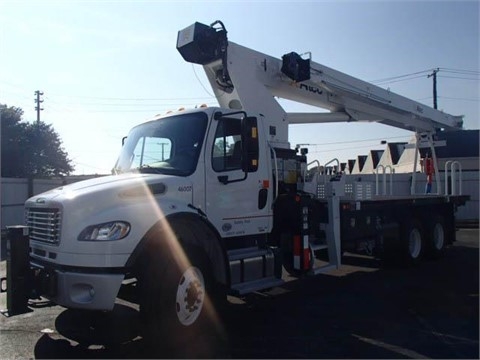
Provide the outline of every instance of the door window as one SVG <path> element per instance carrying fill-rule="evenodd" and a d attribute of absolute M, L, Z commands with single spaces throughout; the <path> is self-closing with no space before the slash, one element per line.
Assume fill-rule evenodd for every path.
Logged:
<path fill-rule="evenodd" d="M 215 136 L 212 153 L 212 166 L 215 172 L 220 172 L 241 169 L 242 152 L 241 131 L 241 119 L 226 118 L 218 120 L 218 124 Z"/>

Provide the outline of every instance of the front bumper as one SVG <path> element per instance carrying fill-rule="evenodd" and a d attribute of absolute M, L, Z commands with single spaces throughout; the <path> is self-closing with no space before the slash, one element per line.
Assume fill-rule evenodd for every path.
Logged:
<path fill-rule="evenodd" d="M 56 268 L 43 264 L 32 262 L 31 263 L 35 294 L 43 296 L 57 304 L 67 308 L 71 308 L 95 310 L 104 310 L 109 311 L 113 309 L 118 293 L 125 275 L 117 270 L 113 271 L 112 269 L 72 268 Z"/>

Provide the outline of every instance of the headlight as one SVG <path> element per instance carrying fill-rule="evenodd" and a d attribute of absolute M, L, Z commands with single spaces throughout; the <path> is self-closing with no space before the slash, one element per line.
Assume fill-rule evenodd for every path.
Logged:
<path fill-rule="evenodd" d="M 89 226 L 82 231 L 79 236 L 77 240 L 84 241 L 105 241 L 118 240 L 123 238 L 127 236 L 130 230 L 130 224 L 126 222 L 120 221 L 113 221 L 111 222 L 105 223 Z"/>

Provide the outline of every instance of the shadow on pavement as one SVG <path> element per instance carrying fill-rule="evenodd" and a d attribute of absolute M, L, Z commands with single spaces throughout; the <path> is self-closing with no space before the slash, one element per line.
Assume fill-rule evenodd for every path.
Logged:
<path fill-rule="evenodd" d="M 156 344 L 149 344 L 141 336 L 141 329 L 138 311 L 126 305 L 116 304 L 112 312 L 95 312 L 69 309 L 64 311 L 56 318 L 55 325 L 57 332 L 65 338 L 58 339 L 58 337 L 45 334 L 37 341 L 34 352 L 36 358 L 52 359 L 79 358 L 113 358 L 117 359 L 124 358 L 210 358 L 214 357 L 223 358 L 229 357 L 228 350 L 224 347 L 217 349 L 212 354 L 212 349 L 205 346 L 208 340 L 202 334 L 192 343 L 186 343 L 180 338 L 181 348 L 172 349 L 169 345 L 162 343 L 160 339 Z"/>
<path fill-rule="evenodd" d="M 426 261 L 409 268 L 381 268 L 377 271 L 358 271 L 338 276 L 321 275 L 290 282 L 265 294 L 253 294 L 245 298 L 245 303 L 230 304 L 225 315 L 225 326 L 229 342 L 228 349 L 221 349 L 217 355 L 189 352 L 191 358 L 388 358 L 478 358 L 479 354 L 478 247 L 453 246 L 444 257 L 436 261 Z M 140 336 L 139 311 L 118 303 L 112 313 L 94 313 L 66 310 L 57 317 L 55 325 L 59 333 L 69 340 L 45 334 L 38 341 L 35 347 L 35 358 L 170 358 L 179 356 L 161 348 L 161 340 L 152 351 Z M 374 260 L 350 258 L 348 262 L 370 268 L 379 264 Z M 195 347 L 194 343 L 186 343 L 185 348 Z"/>
<path fill-rule="evenodd" d="M 142 344 L 143 340 L 139 335 L 138 311 L 125 305 L 117 304 L 112 312 L 93 312 L 69 309 L 64 311 L 56 318 L 55 324 L 56 330 L 67 339 L 56 339 L 47 334 L 43 335 L 35 345 L 35 358 L 143 358 L 148 357 Z"/>

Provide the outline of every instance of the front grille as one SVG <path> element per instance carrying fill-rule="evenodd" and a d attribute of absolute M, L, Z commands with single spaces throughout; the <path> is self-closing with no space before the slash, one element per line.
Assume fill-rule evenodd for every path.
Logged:
<path fill-rule="evenodd" d="M 54 245 L 58 245 L 60 241 L 61 213 L 59 209 L 55 209 L 49 208 L 45 209 L 37 208 L 28 208 L 26 211 L 26 224 L 29 229 L 29 234 L 30 240 L 45 242 Z"/>

